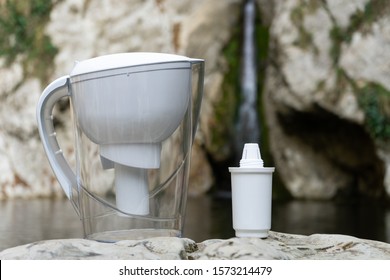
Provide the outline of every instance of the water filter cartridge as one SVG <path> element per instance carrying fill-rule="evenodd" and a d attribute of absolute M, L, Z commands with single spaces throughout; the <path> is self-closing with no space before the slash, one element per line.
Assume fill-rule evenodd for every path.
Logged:
<path fill-rule="evenodd" d="M 237 237 L 253 237 L 266 238 L 271 227 L 272 186 L 272 175 L 275 169 L 272 167 L 263 167 L 263 162 L 258 144 L 254 143 L 248 143 L 244 146 L 242 158 L 240 162 L 240 167 L 228 167 L 231 174 L 232 197 L 233 225 Z"/>

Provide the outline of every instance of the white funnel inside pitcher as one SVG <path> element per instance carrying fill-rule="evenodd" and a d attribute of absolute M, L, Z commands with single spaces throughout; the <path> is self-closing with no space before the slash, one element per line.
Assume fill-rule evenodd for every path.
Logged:
<path fill-rule="evenodd" d="M 161 148 L 161 143 L 155 144 L 124 144 L 100 145 L 100 151 L 101 161 L 104 169 L 114 168 L 115 172 L 116 205 L 118 209 L 126 213 L 137 215 L 145 215 L 149 214 L 149 188 L 147 170 L 159 168 L 160 164 Z"/>
<path fill-rule="evenodd" d="M 144 215 L 149 214 L 149 185 L 147 175 L 148 169 L 156 169 L 160 167 L 161 148 L 162 142 L 171 136 L 181 123 L 189 107 L 191 95 L 191 61 L 186 57 L 174 55 L 150 53 L 129 53 L 123 54 L 109 55 L 77 63 L 71 75 L 72 90 L 83 90 L 82 94 L 74 94 L 73 106 L 76 113 L 77 120 L 82 130 L 91 141 L 99 145 L 101 160 L 104 169 L 115 168 L 116 205 L 119 210 L 127 214 Z"/>

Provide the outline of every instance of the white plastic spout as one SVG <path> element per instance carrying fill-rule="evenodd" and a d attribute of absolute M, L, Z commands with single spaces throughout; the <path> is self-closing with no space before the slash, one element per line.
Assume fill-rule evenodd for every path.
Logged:
<path fill-rule="evenodd" d="M 264 163 L 261 157 L 259 145 L 256 143 L 245 143 L 243 151 L 242 158 L 240 161 L 240 167 L 256 168 L 257 167 L 263 168 L 264 167 Z"/>

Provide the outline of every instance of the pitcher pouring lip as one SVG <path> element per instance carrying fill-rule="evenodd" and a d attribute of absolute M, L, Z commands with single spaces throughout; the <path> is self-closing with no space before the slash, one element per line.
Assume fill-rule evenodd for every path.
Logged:
<path fill-rule="evenodd" d="M 66 195 L 71 201 L 82 220 L 86 236 L 95 236 L 100 232 L 109 232 L 154 229 L 174 230 L 181 232 L 182 222 L 177 220 L 184 216 L 188 176 L 189 156 L 197 126 L 203 92 L 204 61 L 177 55 L 157 53 L 118 53 L 77 62 L 69 76 L 64 76 L 51 83 L 43 92 L 37 106 L 38 128 L 50 165 Z M 55 103 L 63 97 L 69 97 L 75 129 L 76 149 L 76 163 L 75 174 L 67 162 L 58 143 L 53 125 L 52 111 Z M 101 198 L 98 191 L 108 192 L 114 186 L 115 203 Z M 156 195 L 157 189 L 161 194 Z"/>

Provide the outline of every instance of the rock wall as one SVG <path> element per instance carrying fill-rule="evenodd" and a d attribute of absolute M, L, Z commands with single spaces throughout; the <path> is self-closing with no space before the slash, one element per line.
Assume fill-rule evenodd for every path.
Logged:
<path fill-rule="evenodd" d="M 390 130 L 390 113 L 389 52 L 384 51 L 390 47 L 389 27 L 390 19 L 386 11 L 390 11 L 390 5 L 382 1 L 361 0 L 357 1 L 329 0 L 324 1 L 308 0 L 295 0 L 291 1 L 274 1 L 273 18 L 270 29 L 271 42 L 264 100 L 272 151 L 277 169 L 284 183 L 293 196 L 304 198 L 331 198 L 338 194 L 380 197 L 390 194 L 389 178 L 390 174 L 389 150 Z"/>
<path fill-rule="evenodd" d="M 190 183 L 190 194 L 202 194 L 213 186 L 215 173 L 210 163 L 226 161 L 232 154 L 231 132 L 238 100 L 234 78 L 238 72 L 237 61 L 230 61 L 237 54 L 241 12 L 244 0 L 199 1 L 183 0 L 107 1 L 63 0 L 59 1 L 0 1 L 0 16 L 4 18 L 18 12 L 14 33 L 0 29 L 2 51 L 0 58 L 0 199 L 19 197 L 46 197 L 63 195 L 45 157 L 36 127 L 35 109 L 40 93 L 50 81 L 71 71 L 74 61 L 114 52 L 151 51 L 182 54 L 206 59 L 205 93 L 199 128 L 193 150 Z M 389 60 L 390 30 L 389 5 L 386 1 L 308 0 L 275 1 L 257 0 L 262 23 L 269 28 L 270 43 L 267 60 L 266 76 L 262 101 L 271 150 L 277 172 L 288 190 L 294 197 L 328 199 L 340 194 L 382 197 L 390 194 L 390 99 Z M 73 131 L 66 99 L 55 108 L 55 122 L 60 143 L 67 157 L 74 166 Z M 225 167 L 224 176 L 230 176 Z"/>
<path fill-rule="evenodd" d="M 174 53 L 206 59 L 205 95 L 199 129 L 193 154 L 189 193 L 194 195 L 205 192 L 213 183 L 214 178 L 203 147 L 211 132 L 207 125 L 213 114 L 213 104 L 218 97 L 225 70 L 221 50 L 230 38 L 230 29 L 237 23 L 242 0 L 214 1 L 168 0 L 126 1 L 110 0 L 112 1 L 66 0 L 56 2 L 51 9 L 50 16 L 39 34 L 37 30 L 31 37 L 47 36 L 56 49 L 55 60 L 50 62 L 41 60 L 37 65 L 46 65 L 49 70 L 44 79 L 34 71 L 26 71 L 26 59 L 31 53 L 21 52 L 13 56 L 13 62 L 9 63 L 9 56 L 0 56 L 0 199 L 17 197 L 62 196 L 62 192 L 46 160 L 37 130 L 35 112 L 37 101 L 43 89 L 51 80 L 70 73 L 75 60 L 81 60 L 109 53 L 145 51 Z M 74 167 L 74 151 L 72 126 L 66 99 L 55 108 L 55 117 L 56 129 L 61 147 L 69 161 Z M 36 1 L 31 1 L 25 5 L 5 7 L 6 3 L 0 3 L 5 8 L 17 10 L 22 20 L 30 16 L 41 6 L 34 6 Z M 18 47 L 21 43 L 14 38 L 12 34 L 8 34 L 6 41 L 16 40 L 11 47 Z M 6 13 L 0 15 L 6 17 Z"/>

